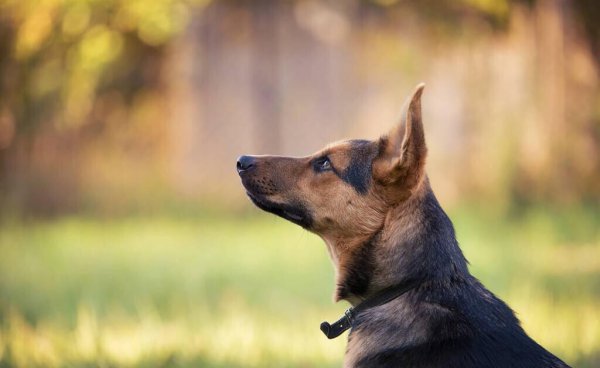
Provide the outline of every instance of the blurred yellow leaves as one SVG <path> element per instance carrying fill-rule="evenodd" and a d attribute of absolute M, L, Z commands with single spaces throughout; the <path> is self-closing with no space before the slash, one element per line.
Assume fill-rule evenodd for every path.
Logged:
<path fill-rule="evenodd" d="M 81 126 L 87 121 L 97 99 L 98 87 L 107 78 L 111 78 L 110 70 L 116 61 L 121 60 L 121 68 L 125 67 L 132 55 L 125 52 L 125 44 L 130 45 L 135 50 L 140 43 L 159 48 L 168 42 L 185 28 L 192 8 L 200 9 L 207 5 L 211 0 L 4 0 L 0 0 L 0 10 L 14 26 L 15 32 L 12 56 L 19 64 L 26 65 L 25 97 L 31 99 L 31 103 L 36 104 L 43 99 L 60 104 L 55 109 L 58 119 L 48 116 L 43 120 L 52 121 L 60 129 Z"/>
<path fill-rule="evenodd" d="M 62 30 L 63 34 L 67 37 L 71 37 L 76 36 L 82 33 L 88 26 L 90 22 L 91 14 L 91 10 L 89 5 L 85 2 L 76 2 L 66 10 L 64 14 L 62 25 Z"/>
<path fill-rule="evenodd" d="M 69 72 L 67 78 L 67 87 L 64 92 L 65 104 L 65 119 L 64 124 L 70 125 L 75 124 L 80 124 L 91 109 L 94 96 L 94 92 L 98 82 L 99 74 L 105 66 L 120 56 L 124 41 L 122 35 L 104 25 L 95 25 L 83 34 L 79 43 L 72 46 L 69 51 L 67 63 Z"/>
<path fill-rule="evenodd" d="M 38 51 L 42 44 L 50 35 L 53 25 L 53 20 L 52 18 L 54 7 L 49 5 L 46 5 L 34 11 L 32 9 L 32 14 L 26 18 L 19 28 L 15 49 L 15 55 L 18 60 L 25 59 Z"/>
<path fill-rule="evenodd" d="M 460 1 L 446 1 L 446 2 L 455 6 L 463 4 L 474 9 L 484 12 L 485 14 L 492 15 L 496 17 L 500 17 L 508 15 L 510 6 L 510 0 L 462 0 Z M 399 0 L 370 0 L 381 6 L 386 7 L 395 5 L 401 1 Z M 436 2 L 432 2 L 433 5 Z"/>
<path fill-rule="evenodd" d="M 92 71 L 101 68 L 103 65 L 112 61 L 120 54 L 123 44 L 123 39 L 121 34 L 111 29 L 104 25 L 96 25 L 86 32 L 78 45 L 77 54 L 77 62 L 82 69 Z"/>
<path fill-rule="evenodd" d="M 19 59 L 25 59 L 39 51 L 45 41 L 52 37 L 61 36 L 63 41 L 70 40 L 84 32 L 89 27 L 100 24 L 119 32 L 126 32 L 135 31 L 142 41 L 151 46 L 158 46 L 164 44 L 184 28 L 189 17 L 189 11 L 191 7 L 202 8 L 209 4 L 211 0 L 154 0 L 150 1 L 140 0 L 103 0 L 97 1 L 47 0 L 28 0 L 24 1 L 3 1 L 0 6 L 18 25 L 18 34 L 15 46 L 15 56 Z M 59 27 L 61 32 L 55 32 L 54 26 Z"/>
<path fill-rule="evenodd" d="M 391 6 L 396 4 L 397 2 L 398 4 L 398 0 L 372 0 L 377 4 L 383 6 Z"/>
<path fill-rule="evenodd" d="M 496 16 L 505 16 L 509 13 L 509 9 L 510 5 L 508 0 L 463 0 L 466 4 L 471 6 L 484 12 Z"/>
<path fill-rule="evenodd" d="M 122 8 L 118 11 L 115 23 L 120 28 L 124 30 L 136 30 L 138 35 L 143 42 L 152 46 L 158 46 L 163 44 L 169 40 L 172 36 L 181 31 L 187 22 L 188 16 L 188 9 L 185 3 L 180 1 L 166 0 L 147 1 L 141 0 L 124 1 Z"/>

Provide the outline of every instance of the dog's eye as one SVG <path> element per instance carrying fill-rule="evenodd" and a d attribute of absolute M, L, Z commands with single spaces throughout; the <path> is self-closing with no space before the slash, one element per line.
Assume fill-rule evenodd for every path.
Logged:
<path fill-rule="evenodd" d="M 328 157 L 322 157 L 314 161 L 313 166 L 315 170 L 315 171 L 320 172 L 327 171 L 332 169 L 331 163 Z"/>

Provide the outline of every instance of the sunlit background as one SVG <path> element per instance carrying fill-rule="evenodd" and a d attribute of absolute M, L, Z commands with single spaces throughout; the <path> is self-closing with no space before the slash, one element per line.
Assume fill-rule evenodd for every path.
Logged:
<path fill-rule="evenodd" d="M 212 0 L 0 0 L 0 367 L 339 367 L 343 358 L 345 338 L 328 341 L 317 328 L 322 320 L 335 320 L 348 305 L 332 303 L 333 271 L 324 246 L 318 238 L 280 219 L 259 213 L 246 199 L 235 171 L 235 159 L 243 153 L 305 155 L 336 139 L 375 138 L 395 124 L 403 101 L 418 82 L 425 82 L 424 119 L 429 148 L 428 171 L 434 189 L 453 220 L 473 273 L 515 309 L 526 330 L 543 345 L 575 367 L 600 367 L 600 6 L 593 0 L 399 0 Z"/>

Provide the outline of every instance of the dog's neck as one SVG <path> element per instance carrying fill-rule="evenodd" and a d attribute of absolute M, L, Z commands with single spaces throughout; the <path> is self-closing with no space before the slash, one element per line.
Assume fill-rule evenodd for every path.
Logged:
<path fill-rule="evenodd" d="M 457 243 L 452 223 L 440 206 L 427 181 L 424 188 L 405 201 L 389 210 L 380 229 L 366 235 L 350 238 L 324 238 L 336 271 L 336 291 L 334 297 L 335 302 L 344 299 L 354 305 L 385 288 L 399 284 L 409 279 L 428 280 L 444 280 L 468 277 L 467 263 Z"/>
<path fill-rule="evenodd" d="M 385 284 L 396 283 L 408 279 L 432 280 L 467 277 L 468 273 L 467 262 L 458 244 L 452 223 L 441 207 L 428 183 L 423 190 L 389 214 L 384 229 L 376 262 L 382 272 L 381 279 L 373 281 Z"/>
<path fill-rule="evenodd" d="M 372 277 L 375 270 L 375 252 L 380 237 L 381 231 L 377 231 L 372 234 L 350 238 L 335 237 L 337 238 L 323 237 L 327 245 L 336 273 L 336 289 L 333 300 L 338 301 L 344 299 L 348 301 L 353 305 L 356 305 L 366 298 L 372 293 L 371 286 Z"/>

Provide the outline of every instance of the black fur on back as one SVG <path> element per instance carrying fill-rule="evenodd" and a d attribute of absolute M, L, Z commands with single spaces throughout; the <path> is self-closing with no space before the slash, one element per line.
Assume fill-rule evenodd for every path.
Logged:
<path fill-rule="evenodd" d="M 383 342 L 381 350 L 361 356 L 354 366 L 363 368 L 390 367 L 446 367 L 450 368 L 489 367 L 568 367 L 565 363 L 540 346 L 525 333 L 513 312 L 507 305 L 483 287 L 481 283 L 468 272 L 467 263 L 457 243 L 452 224 L 429 189 L 423 200 L 422 230 L 411 239 L 399 240 L 395 250 L 401 249 L 397 260 L 392 260 L 398 267 L 389 271 L 397 273 L 399 279 L 418 278 L 423 281 L 418 287 L 390 303 L 396 314 L 382 318 L 375 308 L 360 314 L 348 339 L 358 336 Z M 385 343 L 394 340 L 394 345 Z"/>

